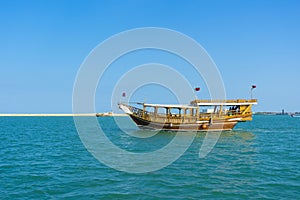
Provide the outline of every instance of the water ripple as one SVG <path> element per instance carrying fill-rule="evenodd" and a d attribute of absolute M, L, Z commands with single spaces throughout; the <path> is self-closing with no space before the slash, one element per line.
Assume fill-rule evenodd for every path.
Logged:
<path fill-rule="evenodd" d="M 162 198 L 171 199 L 259 199 L 300 199 L 300 130 L 299 121 L 283 116 L 255 116 L 252 122 L 239 124 L 234 131 L 227 131 L 222 133 L 215 147 L 205 158 L 199 159 L 198 155 L 205 133 L 198 133 L 192 145 L 181 158 L 169 166 L 158 171 L 142 174 L 132 174 L 116 171 L 100 163 L 84 148 L 74 127 L 73 119 L 69 117 L 0 117 L 0 174 L 1 178 L 0 193 L 1 199 L 136 199 L 158 199 Z M 117 145 L 130 151 L 143 152 L 149 152 L 164 146 L 174 137 L 174 133 L 162 132 L 148 138 L 138 138 L 123 133 L 113 122 L 112 118 L 101 118 L 99 123 L 104 125 L 108 131 L 108 137 Z M 143 134 L 143 131 L 139 131 L 134 134 Z M 133 129 L 129 131 L 138 131 Z"/>

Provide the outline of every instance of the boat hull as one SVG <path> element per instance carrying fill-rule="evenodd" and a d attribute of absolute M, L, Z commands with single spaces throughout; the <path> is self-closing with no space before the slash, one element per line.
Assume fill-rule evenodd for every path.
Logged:
<path fill-rule="evenodd" d="M 145 120 L 145 119 L 138 117 L 134 115 L 129 115 L 134 122 L 138 125 L 138 127 L 142 128 L 162 130 L 181 131 L 217 131 L 228 130 L 232 130 L 237 123 L 237 121 L 226 121 L 222 120 L 210 122 L 187 123 L 163 123 Z"/>

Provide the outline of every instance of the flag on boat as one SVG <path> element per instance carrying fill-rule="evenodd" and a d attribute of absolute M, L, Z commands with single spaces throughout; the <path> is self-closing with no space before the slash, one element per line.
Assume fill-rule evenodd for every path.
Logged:
<path fill-rule="evenodd" d="M 126 97 L 126 93 L 124 91 L 122 94 L 122 97 Z"/>
<path fill-rule="evenodd" d="M 195 90 L 196 91 L 200 91 L 200 87 L 196 87 Z"/>
<path fill-rule="evenodd" d="M 252 85 L 252 89 L 255 89 L 256 87 L 256 85 Z"/>

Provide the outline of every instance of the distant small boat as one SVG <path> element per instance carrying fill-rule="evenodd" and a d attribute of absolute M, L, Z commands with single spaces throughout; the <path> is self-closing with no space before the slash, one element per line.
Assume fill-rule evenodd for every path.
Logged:
<path fill-rule="evenodd" d="M 103 113 L 96 113 L 97 118 L 98 117 L 107 116 L 111 116 L 114 114 L 111 112 L 107 112 Z"/>
<path fill-rule="evenodd" d="M 300 114 L 292 114 L 291 117 L 300 117 Z"/>

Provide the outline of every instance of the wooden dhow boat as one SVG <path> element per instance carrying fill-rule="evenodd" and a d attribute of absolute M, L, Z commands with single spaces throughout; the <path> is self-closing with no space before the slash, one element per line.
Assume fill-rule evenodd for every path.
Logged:
<path fill-rule="evenodd" d="M 119 103 L 119 108 L 129 115 L 139 128 L 148 128 L 161 130 L 186 131 L 209 131 L 232 130 L 238 122 L 243 122 L 252 120 L 252 105 L 257 104 L 257 99 L 251 99 L 249 100 L 241 99 L 235 100 L 194 100 L 190 102 L 190 105 L 184 105 L 176 104 L 172 105 L 168 104 L 157 104 L 137 103 Z M 136 106 L 131 105 L 136 104 Z"/>

